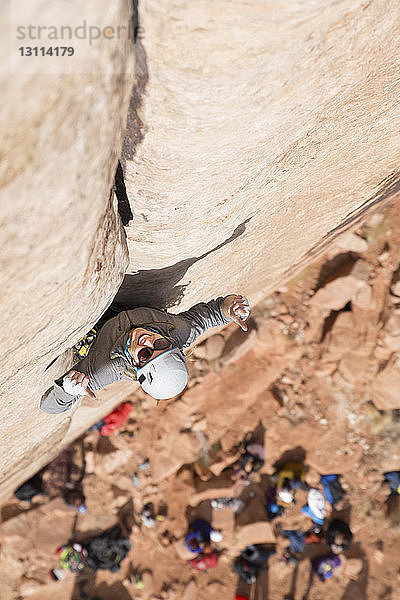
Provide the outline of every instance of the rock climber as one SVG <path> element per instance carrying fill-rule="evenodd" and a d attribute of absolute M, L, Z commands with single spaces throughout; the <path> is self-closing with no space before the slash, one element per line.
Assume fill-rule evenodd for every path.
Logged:
<path fill-rule="evenodd" d="M 142 307 L 123 311 L 107 321 L 100 329 L 87 355 L 74 365 L 74 369 L 55 381 L 53 386 L 42 397 L 40 407 L 43 411 L 52 414 L 62 413 L 70 409 L 80 397 L 85 396 L 91 399 L 95 398 L 94 392 L 116 381 L 126 379 L 137 380 L 144 391 L 157 400 L 169 399 L 176 396 L 184 390 L 188 380 L 188 371 L 183 350 L 192 344 L 196 338 L 210 328 L 223 325 L 234 320 L 243 330 L 247 331 L 246 321 L 250 313 L 249 302 L 244 296 L 233 294 L 203 303 L 198 303 L 186 311 L 177 314 L 173 314 L 152 308 Z"/>

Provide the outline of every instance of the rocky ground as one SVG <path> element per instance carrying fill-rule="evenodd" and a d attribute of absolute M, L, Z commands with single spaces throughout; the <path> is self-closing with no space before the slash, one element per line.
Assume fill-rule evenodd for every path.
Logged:
<path fill-rule="evenodd" d="M 126 398 L 134 404 L 127 425 L 108 439 L 95 432 L 84 436 L 87 466 L 84 483 L 88 512 L 77 517 L 57 498 L 37 497 L 31 507 L 12 498 L 1 509 L 1 600 L 127 599 L 176 600 L 234 599 L 237 590 L 247 593 L 252 600 L 400 600 L 399 533 L 390 529 L 384 513 L 384 502 L 389 492 L 382 484 L 384 471 L 400 469 L 400 397 L 398 393 L 400 345 L 400 202 L 370 217 L 356 232 L 343 234 L 319 260 L 253 309 L 249 333 L 245 334 L 232 324 L 195 346 L 190 357 L 191 380 L 189 389 L 177 400 L 159 405 L 139 391 Z M 355 542 L 330 582 L 310 581 L 309 554 L 296 567 L 281 562 L 285 542 L 279 534 L 281 527 L 309 526 L 311 521 L 301 514 L 306 492 L 298 493 L 296 505 L 270 523 L 265 512 L 265 496 L 276 461 L 290 456 L 305 461 L 308 484 L 318 486 L 320 473 L 340 473 L 346 495 L 340 511 L 350 522 Z M 119 520 L 130 529 L 131 550 L 119 573 L 101 572 L 80 579 L 68 573 L 62 581 L 50 581 L 49 570 L 57 565 L 56 548 L 74 536 L 78 540 L 106 528 Z M 218 567 L 204 574 L 188 567 L 182 545 L 189 518 L 199 515 L 207 518 L 224 533 Z M 242 586 L 231 569 L 232 559 L 249 542 L 275 543 L 277 551 L 253 588 Z M 232 469 L 249 437 L 264 443 L 266 462 L 248 485 L 231 481 Z M 211 510 L 210 499 L 220 496 L 240 496 L 246 503 L 245 511 L 236 516 L 231 509 Z M 162 517 L 151 530 L 141 523 L 139 513 L 145 503 L 152 502 Z M 319 544 L 311 552 L 323 554 L 327 547 Z M 138 589 L 134 574 L 140 574 L 144 589 Z"/>

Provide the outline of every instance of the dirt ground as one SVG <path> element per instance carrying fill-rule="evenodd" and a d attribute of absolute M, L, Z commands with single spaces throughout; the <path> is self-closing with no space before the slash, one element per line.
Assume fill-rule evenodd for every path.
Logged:
<path fill-rule="evenodd" d="M 129 420 L 118 432 L 107 438 L 95 431 L 83 437 L 87 464 L 84 483 L 88 512 L 78 516 L 59 499 L 36 496 L 31 506 L 12 497 L 1 509 L 1 600 L 129 600 L 231 600 L 237 592 L 256 600 L 400 600 L 399 532 L 390 528 L 384 509 L 389 490 L 383 482 L 383 472 L 400 469 L 400 397 L 398 389 L 400 370 L 400 201 L 373 215 L 353 233 L 343 234 L 317 261 L 253 309 L 248 334 L 243 334 L 233 323 L 194 347 L 189 360 L 192 380 L 182 397 L 159 405 L 139 391 L 126 399 L 134 404 Z M 265 511 L 265 499 L 277 463 L 293 458 L 305 464 L 307 482 L 318 489 L 320 474 L 339 473 L 346 496 L 334 514 L 327 503 L 327 523 L 338 514 L 350 523 L 355 541 L 332 578 L 324 583 L 310 576 L 310 558 L 328 553 L 323 543 L 310 547 L 297 565 L 283 563 L 281 554 L 288 543 L 279 533 L 282 528 L 309 527 L 312 521 L 300 511 L 306 500 L 306 492 L 298 491 L 295 505 L 270 522 Z M 49 570 L 59 565 L 55 550 L 70 539 L 81 540 L 118 522 L 128 529 L 132 547 L 119 572 L 98 571 L 77 577 L 69 572 L 61 581 L 50 581 Z M 186 560 L 182 544 L 189 520 L 196 516 L 206 517 L 223 535 L 218 566 L 206 573 L 193 570 Z M 231 568 L 234 558 L 249 542 L 274 544 L 276 551 L 252 588 L 239 581 Z M 265 447 L 265 463 L 261 470 L 245 482 L 231 480 L 247 440 L 257 441 Z M 229 508 L 213 510 L 209 500 L 220 496 L 241 497 L 246 506 L 238 516 Z M 153 502 L 158 518 L 153 528 L 144 527 L 139 514 L 146 502 Z"/>

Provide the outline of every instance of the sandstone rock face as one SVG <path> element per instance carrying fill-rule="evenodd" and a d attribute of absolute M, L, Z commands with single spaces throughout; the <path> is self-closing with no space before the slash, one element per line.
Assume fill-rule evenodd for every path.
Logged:
<path fill-rule="evenodd" d="M 334 236 L 371 205 L 391 194 L 396 188 L 400 135 L 397 125 L 400 111 L 395 83 L 400 58 L 392 38 L 400 20 L 400 6 L 393 0 L 388 5 L 377 0 L 308 1 L 292 0 L 239 2 L 215 1 L 183 2 L 151 0 L 139 7 L 143 33 L 139 83 L 134 100 L 122 160 L 133 219 L 127 230 L 130 253 L 131 292 L 141 299 L 174 305 L 181 299 L 184 308 L 201 299 L 238 290 L 254 299 L 264 290 L 272 291 L 288 270 L 293 271 L 303 256 Z M 360 251 L 366 244 L 354 238 L 347 240 L 348 247 Z"/>
<path fill-rule="evenodd" d="M 2 80 L 3 97 L 1 109 L 2 143 L 0 252 L 2 297 L 0 351 L 2 366 L 1 374 L 0 437 L 2 448 L 8 449 L 0 455 L 0 496 L 6 495 L 22 481 L 53 457 L 68 429 L 72 414 L 53 418 L 40 412 L 38 406 L 41 395 L 50 386 L 56 369 L 45 370 L 50 362 L 74 344 L 96 321 L 110 302 L 122 279 L 127 263 L 127 251 L 125 237 L 111 189 L 122 142 L 133 72 L 133 41 L 127 40 L 116 47 L 103 37 L 90 46 L 87 39 L 81 40 L 75 66 L 65 57 L 52 56 L 54 68 L 64 63 L 65 71 L 49 72 L 10 65 L 10 56 L 2 56 Z M 111 5 L 101 1 L 87 7 L 65 4 L 55 15 L 54 4 L 46 0 L 25 7 L 30 20 L 45 26 L 56 19 L 58 23 L 75 25 L 86 20 L 87 24 L 113 27 L 131 20 L 131 4 L 126 0 L 119 0 Z M 1 7 L 2 34 L 6 39 L 19 23 L 10 19 L 8 3 Z M 57 363 L 60 370 L 66 365 L 62 360 Z"/>

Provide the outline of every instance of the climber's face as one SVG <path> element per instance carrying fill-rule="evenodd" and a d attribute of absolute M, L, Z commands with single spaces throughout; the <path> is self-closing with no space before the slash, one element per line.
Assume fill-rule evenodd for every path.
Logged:
<path fill-rule="evenodd" d="M 130 337 L 129 352 L 133 359 L 135 364 L 139 367 L 143 367 L 148 362 L 172 347 L 172 343 L 161 335 L 142 328 L 136 328 L 131 331 Z"/>

